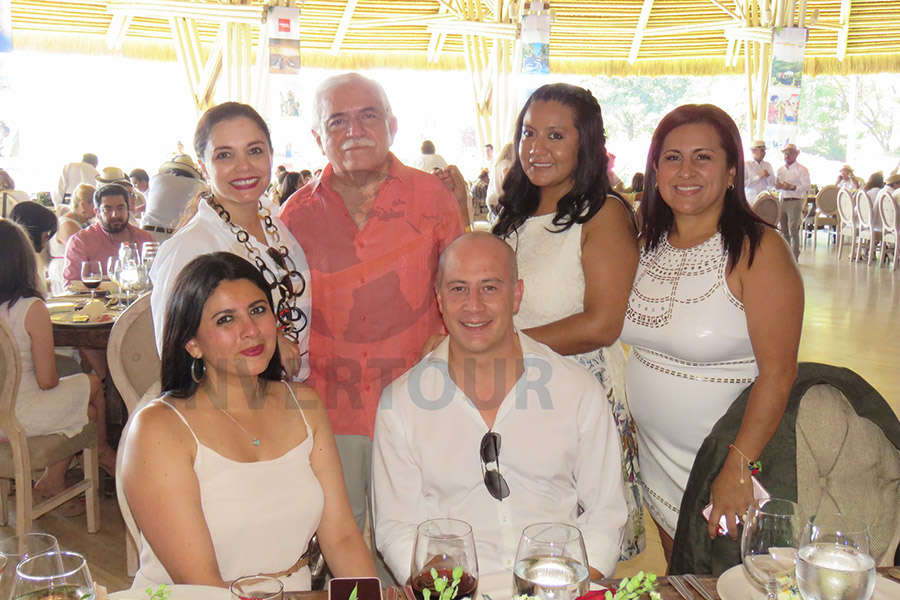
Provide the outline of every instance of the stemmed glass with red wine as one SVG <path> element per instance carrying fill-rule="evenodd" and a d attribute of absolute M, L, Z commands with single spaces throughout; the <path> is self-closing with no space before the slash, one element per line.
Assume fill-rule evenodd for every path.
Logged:
<path fill-rule="evenodd" d="M 455 595 L 443 594 L 456 600 L 475 599 L 478 583 L 478 565 L 472 529 L 465 521 L 447 518 L 440 518 L 425 521 L 418 525 L 411 559 L 411 587 L 417 600 L 441 600 L 442 596 L 440 589 L 449 590 L 455 586 Z"/>

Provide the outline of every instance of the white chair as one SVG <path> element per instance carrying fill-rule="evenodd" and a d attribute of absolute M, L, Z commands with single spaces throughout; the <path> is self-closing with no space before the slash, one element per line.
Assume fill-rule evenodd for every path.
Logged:
<path fill-rule="evenodd" d="M 837 257 L 840 261 L 845 236 L 850 236 L 850 250 L 849 259 L 853 260 L 855 255 L 857 242 L 858 230 L 858 222 L 852 196 L 845 189 L 841 188 L 837 194 L 837 205 L 840 222 L 838 232 L 838 252 Z"/>
<path fill-rule="evenodd" d="M 160 359 L 156 349 L 149 294 L 144 294 L 121 314 L 111 330 L 107 350 L 107 357 L 110 374 L 127 407 L 130 416 L 135 413 L 144 394 L 151 390 L 159 390 Z M 128 575 L 134 575 L 137 569 L 140 552 L 140 534 L 129 508 L 121 484 L 120 468 L 124 454 L 125 440 L 130 420 L 121 434 L 116 465 L 116 489 L 120 510 L 126 525 L 126 567 Z"/>
<path fill-rule="evenodd" d="M 877 197 L 877 202 L 881 216 L 882 224 L 882 263 L 887 256 L 887 249 L 889 245 L 893 247 L 891 266 L 892 270 L 897 269 L 898 259 L 898 227 L 900 227 L 900 211 L 898 211 L 898 204 L 890 189 L 883 189 Z"/>
<path fill-rule="evenodd" d="M 871 199 L 863 190 L 858 190 L 854 195 L 854 199 L 856 204 L 858 217 L 858 225 L 857 260 L 862 260 L 862 248 L 865 243 L 867 247 L 867 264 L 871 264 L 875 257 L 877 245 L 881 239 L 881 223 L 876 223 L 873 217 L 873 204 Z"/>
<path fill-rule="evenodd" d="M 757 215 L 772 226 L 777 228 L 780 219 L 781 205 L 776 195 L 766 191 L 759 193 L 753 202 L 752 209 Z"/>
<path fill-rule="evenodd" d="M 71 438 L 61 434 L 26 437 L 25 432 L 15 413 L 16 398 L 21 376 L 21 358 L 14 336 L 5 323 L 0 320 L 0 425 L 9 440 L 0 443 L 0 525 L 6 525 L 7 521 L 10 480 L 15 480 L 16 534 L 20 536 L 31 531 L 33 521 L 84 492 L 86 498 L 87 532 L 92 533 L 99 531 L 99 503 L 98 442 L 96 425 L 92 422 L 87 423 L 80 432 Z M 34 473 L 43 471 L 48 465 L 67 458 L 82 452 L 84 478 L 43 502 L 33 505 L 32 481 Z"/>
<path fill-rule="evenodd" d="M 820 189 L 816 197 L 815 206 L 812 217 L 813 243 L 814 250 L 817 246 L 817 232 L 820 227 L 831 225 L 836 231 L 839 223 L 837 200 L 838 194 L 838 187 L 834 185 L 826 185 Z"/>

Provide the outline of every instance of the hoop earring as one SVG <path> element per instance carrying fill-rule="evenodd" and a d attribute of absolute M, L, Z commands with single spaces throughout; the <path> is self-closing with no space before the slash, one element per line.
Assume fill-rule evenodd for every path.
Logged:
<path fill-rule="evenodd" d="M 191 363 L 190 370 L 191 379 L 197 384 L 201 383 L 202 380 L 205 374 L 205 364 L 201 358 L 193 358 Z"/>
<path fill-rule="evenodd" d="M 727 189 L 729 190 L 727 191 L 733 191 L 735 186 L 734 185 L 733 183 L 729 185 Z"/>

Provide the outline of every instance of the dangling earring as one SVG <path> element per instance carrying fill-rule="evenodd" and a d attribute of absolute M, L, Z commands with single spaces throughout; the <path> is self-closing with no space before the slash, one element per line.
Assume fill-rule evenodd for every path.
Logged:
<path fill-rule="evenodd" d="M 732 183 L 727 187 L 728 191 L 733 191 L 734 189 L 734 184 Z"/>
<path fill-rule="evenodd" d="M 201 358 L 193 358 L 190 368 L 190 372 L 192 380 L 197 384 L 201 383 L 202 380 L 205 374 L 205 364 Z"/>

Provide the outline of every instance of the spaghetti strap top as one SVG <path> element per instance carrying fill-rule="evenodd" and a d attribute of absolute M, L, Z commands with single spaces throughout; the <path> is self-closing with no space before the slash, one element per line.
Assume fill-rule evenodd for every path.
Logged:
<path fill-rule="evenodd" d="M 289 382 L 284 382 L 303 419 L 308 434 L 305 440 L 276 459 L 248 462 L 240 462 L 225 457 L 202 443 L 179 410 L 163 398 L 157 400 L 172 409 L 190 431 L 197 445 L 196 457 L 193 466 L 200 491 L 201 506 L 213 544 L 221 576 L 226 582 L 248 574 L 281 572 L 292 567 L 306 550 L 310 539 L 318 528 L 324 507 L 324 494 L 310 464 L 310 456 L 314 443 L 313 433 Z M 144 589 L 147 585 L 171 584 L 172 580 L 146 540 L 142 535 L 140 567 L 131 589 Z M 304 591 L 310 589 L 309 567 L 304 567 L 292 574 L 281 578 L 285 591 Z"/>

